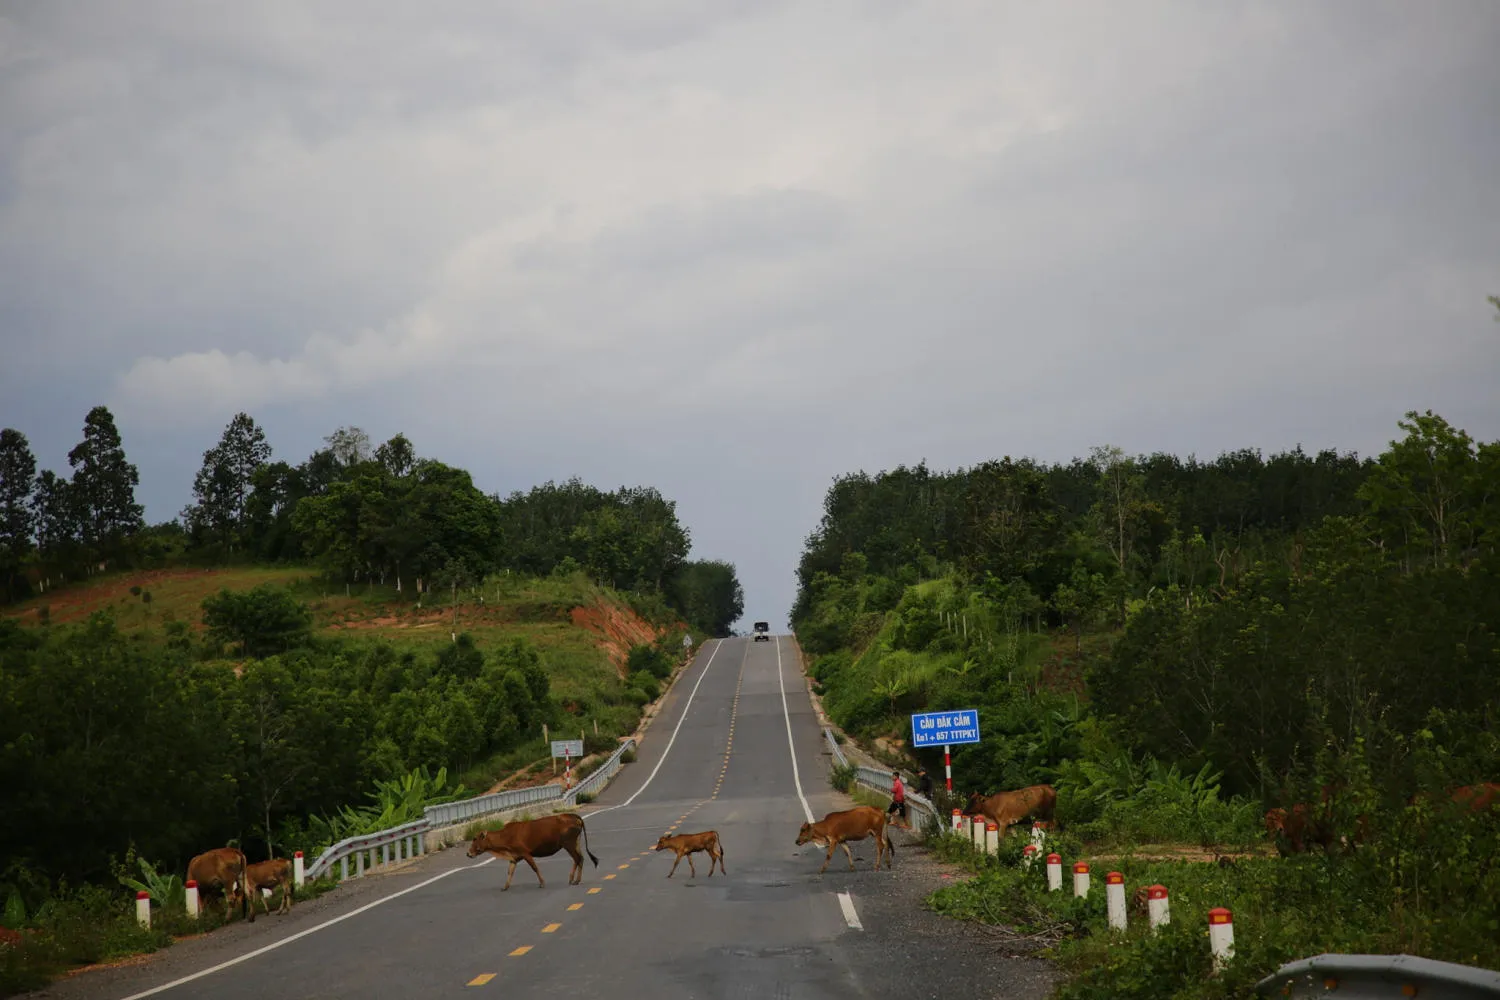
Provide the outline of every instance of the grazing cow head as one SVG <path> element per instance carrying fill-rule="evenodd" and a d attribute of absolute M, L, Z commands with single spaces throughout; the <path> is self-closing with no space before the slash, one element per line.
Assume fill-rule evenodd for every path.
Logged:
<path fill-rule="evenodd" d="M 979 812 L 984 801 L 984 797 L 980 792 L 974 791 L 969 794 L 967 807 L 963 813 L 967 815 L 972 815 Z"/>
<path fill-rule="evenodd" d="M 488 835 L 487 832 L 474 837 L 467 852 L 467 857 L 473 858 L 485 852 L 484 843 Z"/>
<path fill-rule="evenodd" d="M 812 831 L 810 823 L 804 822 L 801 826 L 796 842 L 798 846 L 808 843 L 812 838 Z"/>
<path fill-rule="evenodd" d="M 658 851 L 668 847 L 668 842 L 670 838 L 668 834 L 662 834 L 659 839 L 653 850 Z"/>

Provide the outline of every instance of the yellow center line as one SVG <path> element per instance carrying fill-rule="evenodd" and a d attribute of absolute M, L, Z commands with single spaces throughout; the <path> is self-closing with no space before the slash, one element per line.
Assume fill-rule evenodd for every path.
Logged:
<path fill-rule="evenodd" d="M 509 953 L 510 957 L 518 957 L 527 953 L 532 950 L 532 946 L 520 946 Z"/>
<path fill-rule="evenodd" d="M 582 908 L 584 904 L 581 902 L 571 903 L 567 908 L 570 911 L 575 911 Z M 597 889 L 594 889 L 590 892 L 597 892 Z"/>
<path fill-rule="evenodd" d="M 492 973 L 486 973 L 477 976 L 465 985 L 472 986 L 479 986 L 484 985 L 495 978 L 496 974 Z"/>
<path fill-rule="evenodd" d="M 623 870 L 629 867 L 629 863 L 624 863 L 620 865 L 619 864 L 618 869 Z"/>
<path fill-rule="evenodd" d="M 588 890 L 588 894 L 597 894 L 602 891 L 600 887 L 593 887 Z"/>
<path fill-rule="evenodd" d="M 604 876 L 603 878 L 606 880 L 614 879 L 617 876 L 613 873 Z"/>
<path fill-rule="evenodd" d="M 542 933 L 552 933 L 559 929 L 561 925 L 560 923 L 549 923 L 542 929 Z"/>

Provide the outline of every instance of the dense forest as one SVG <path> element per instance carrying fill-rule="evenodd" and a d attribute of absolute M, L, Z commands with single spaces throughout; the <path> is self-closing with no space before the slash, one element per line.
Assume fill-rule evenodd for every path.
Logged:
<path fill-rule="evenodd" d="M 1478 443 L 1434 413 L 1410 413 L 1381 455 L 1229 452 L 1209 462 L 1105 448 L 1063 465 L 1008 459 L 941 474 L 923 466 L 841 477 L 828 492 L 822 519 L 805 543 L 793 623 L 830 718 L 898 764 L 914 710 L 978 708 L 982 743 L 953 750 L 954 790 L 961 794 L 1052 783 L 1063 832 L 1052 847 L 1076 858 L 1105 846 L 1133 884 L 1172 883 L 1174 931 L 1108 949 L 1102 909 L 1053 898 L 1021 865 L 1003 865 L 933 897 L 938 910 L 1052 936 L 1069 977 L 1058 996 L 1250 996 L 1252 983 L 1282 962 L 1323 952 L 1403 952 L 1496 968 L 1500 901 L 1500 810 L 1442 805 L 1455 790 L 1500 777 L 1500 442 Z M 1238 962 L 1225 977 L 1211 978 L 1200 913 L 1209 904 L 1236 909 Z M 1229 854 L 1219 866 L 1128 856 L 1141 846 L 1169 842 Z M 1315 855 L 1265 825 L 1268 809 L 1306 807 Z M 916 759 L 941 775 L 941 751 L 921 750 Z M 1193 924 L 1176 930 L 1183 887 Z"/>
<path fill-rule="evenodd" d="M 239 413 L 207 452 L 192 485 L 193 502 L 175 520 L 147 527 L 134 494 L 139 480 L 109 410 L 98 406 L 87 415 L 83 441 L 69 453 L 70 476 L 38 469 L 24 434 L 0 430 L 0 573 L 11 601 L 43 595 L 33 626 L 0 617 L 0 837 L 0 904 L 13 894 L 29 906 L 49 897 L 59 880 L 99 880 L 127 849 L 176 870 L 195 852 L 234 839 L 257 857 L 317 850 L 343 835 L 403 820 L 390 812 L 477 791 L 450 778 L 472 769 L 485 781 L 542 757 L 542 725 L 586 733 L 589 752 L 614 748 L 682 656 L 684 633 L 724 635 L 742 612 L 743 594 L 730 563 L 689 559 L 690 539 L 671 502 L 649 487 L 598 490 L 575 480 L 501 498 L 478 490 L 468 472 L 419 455 L 402 434 L 374 448 L 358 428 L 341 428 L 301 465 L 275 461 L 264 434 L 250 417 Z M 313 628 L 312 587 L 266 586 L 218 592 L 190 609 L 193 620 L 156 613 L 142 631 L 119 628 L 115 606 L 74 625 L 47 624 L 45 601 L 60 590 L 101 574 L 145 567 L 312 566 L 324 591 L 362 585 L 415 607 L 425 597 L 446 607 L 453 592 L 513 598 L 516 621 L 566 621 L 570 609 L 596 599 L 624 600 L 660 632 L 660 641 L 631 649 L 623 680 L 518 637 L 481 644 L 458 628 L 453 641 L 411 646 Z M 557 697 L 557 677 L 570 677 L 569 699 Z M 149 602 L 152 595 L 136 586 L 128 603 Z"/>
<path fill-rule="evenodd" d="M 856 730 L 902 732 L 904 712 L 957 698 L 993 704 L 997 741 L 959 753 L 956 764 L 973 784 L 1016 784 L 1056 778 L 1064 759 L 1078 756 L 1081 712 L 1088 711 L 1124 749 L 1195 770 L 1209 763 L 1223 772 L 1227 789 L 1273 799 L 1306 768 L 1323 745 L 1364 746 L 1393 796 L 1410 794 L 1418 777 L 1410 740 L 1421 731 L 1444 743 L 1451 779 L 1462 782 L 1500 773 L 1495 736 L 1500 654 L 1493 623 L 1500 621 L 1500 443 L 1479 443 L 1431 412 L 1410 414 L 1387 451 L 1373 459 L 1335 452 L 1227 453 L 1210 462 L 1098 449 L 1088 458 L 1051 466 L 1010 458 L 944 474 L 920 467 L 842 477 L 829 489 L 822 521 L 806 542 L 793 621 L 837 716 Z M 1011 705 L 1028 694 L 1059 699 L 1073 735 L 1032 756 L 1010 752 L 1004 727 L 1012 719 L 1032 745 L 1034 715 Z M 1065 631 L 1067 642 L 1039 645 L 1037 632 Z"/>

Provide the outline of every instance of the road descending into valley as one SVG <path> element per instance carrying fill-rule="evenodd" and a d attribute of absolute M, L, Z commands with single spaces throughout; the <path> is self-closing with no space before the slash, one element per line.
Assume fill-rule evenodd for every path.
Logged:
<path fill-rule="evenodd" d="M 31 996 L 122 1000 L 148 997 L 225 999 L 460 996 L 653 998 L 791 998 L 1044 997 L 1051 977 L 1044 962 L 1000 957 L 980 933 L 922 910 L 922 899 L 941 876 L 899 830 L 894 872 L 872 872 L 873 841 L 856 844 L 857 870 L 851 874 L 841 849 L 821 877 L 822 848 L 794 845 L 800 823 L 853 803 L 828 785 L 829 762 L 792 638 L 784 635 L 762 644 L 743 638 L 708 642 L 677 682 L 644 739 L 638 757 L 594 803 L 581 807 L 597 868 L 585 856 L 582 886 L 567 885 L 570 860 L 565 852 L 538 861 L 546 888 L 523 861 L 505 893 L 506 862 L 465 856 L 465 845 L 434 853 L 393 872 L 354 880 L 282 917 L 264 915 L 176 945 L 138 964 L 84 972 Z M 690 877 L 686 857 L 669 881 L 672 854 L 650 852 L 659 835 L 671 829 L 682 834 L 715 828 L 722 838 L 728 875 L 707 877 L 708 856 L 695 855 L 698 877 Z"/>

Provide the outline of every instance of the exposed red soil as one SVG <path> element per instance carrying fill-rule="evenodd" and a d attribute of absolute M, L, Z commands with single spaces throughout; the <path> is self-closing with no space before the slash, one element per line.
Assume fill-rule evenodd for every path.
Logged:
<path fill-rule="evenodd" d="M 221 569 L 175 568 L 160 570 L 146 570 L 115 576 L 102 582 L 74 581 L 59 585 L 33 599 L 32 605 L 21 612 L 17 617 L 28 623 L 36 623 L 40 606 L 47 606 L 52 622 L 82 621 L 95 611 L 125 599 L 136 600 L 130 592 L 131 586 L 139 586 L 143 590 L 159 589 L 166 582 L 203 580 L 202 596 L 206 597 L 218 590 L 210 578 L 223 575 Z"/>
<path fill-rule="evenodd" d="M 597 604 L 592 606 L 580 606 L 572 608 L 571 619 L 574 625 L 601 636 L 600 646 L 614 664 L 622 679 L 626 676 L 625 667 L 630 648 L 635 645 L 651 645 L 662 633 L 629 610 L 606 604 Z"/>

